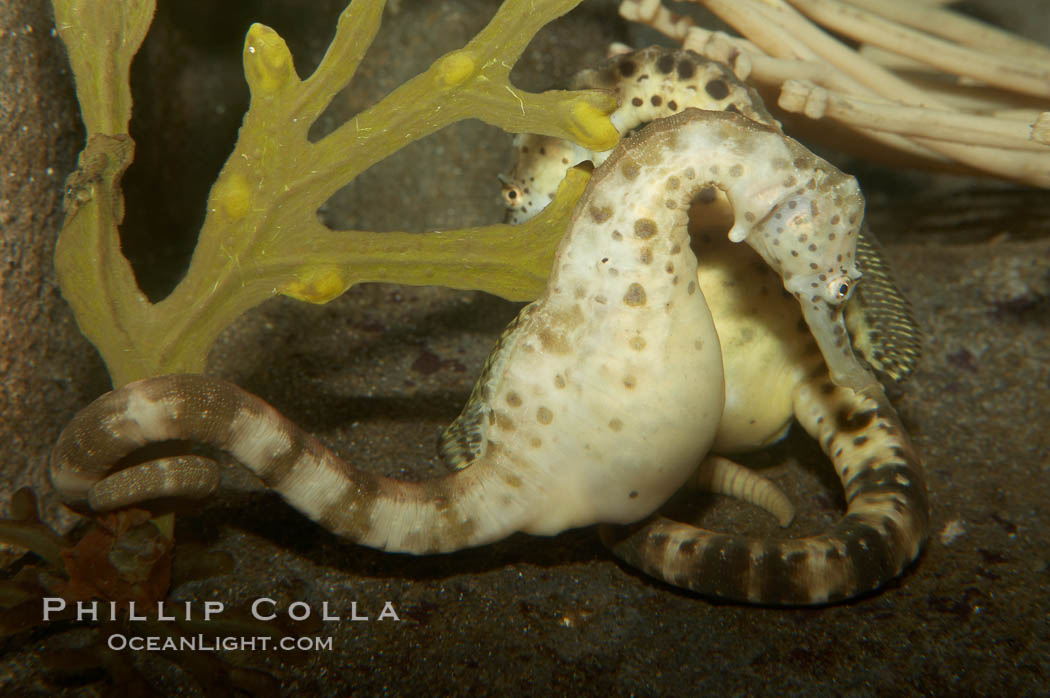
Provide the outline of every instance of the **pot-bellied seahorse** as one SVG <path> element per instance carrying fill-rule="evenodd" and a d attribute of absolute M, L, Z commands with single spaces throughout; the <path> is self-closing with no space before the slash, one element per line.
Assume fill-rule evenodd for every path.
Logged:
<path fill-rule="evenodd" d="M 786 287 L 797 295 L 836 383 L 859 389 L 870 388 L 878 392 L 873 379 L 854 358 L 853 350 L 879 371 L 897 380 L 912 371 L 919 354 L 919 340 L 907 304 L 888 275 L 875 239 L 865 230 L 840 248 L 845 261 L 803 279 L 791 278 L 793 271 L 782 272 Z M 728 67 L 688 50 L 652 46 L 612 57 L 598 67 L 581 71 L 573 80 L 572 89 L 605 89 L 615 92 L 620 103 L 610 119 L 624 136 L 646 123 L 692 108 L 736 113 L 779 131 L 781 125 L 771 116 L 756 91 L 736 78 Z M 514 138 L 512 166 L 508 175 L 500 177 L 508 222 L 520 223 L 539 213 L 550 201 L 568 168 L 587 160 L 599 166 L 612 151 L 594 152 L 551 136 L 523 134 Z M 809 237 L 807 220 L 797 218 L 797 237 Z M 863 282 L 853 287 L 858 274 L 852 263 L 853 245 Z M 807 186 L 829 186 L 819 173 Z M 841 200 L 829 221 L 845 215 Z M 780 271 L 772 250 L 761 254 Z M 804 217 L 820 217 L 820 209 L 801 211 Z M 843 342 L 843 329 L 848 329 L 852 342 Z M 834 244 L 837 233 L 833 232 L 823 246 Z M 723 207 L 726 200 L 712 191 Z"/>
<path fill-rule="evenodd" d="M 727 424 L 752 418 L 743 412 L 726 414 L 721 343 L 701 286 L 686 224 L 688 206 L 699 193 L 713 186 L 726 193 L 735 215 L 734 229 L 743 240 L 776 239 L 798 207 L 820 207 L 828 219 L 841 203 L 843 220 L 858 208 L 853 196 L 841 191 L 851 180 L 777 131 L 732 114 L 691 110 L 659 121 L 625 142 L 593 175 L 559 247 L 546 289 L 505 331 L 456 427 L 469 435 L 469 464 L 449 475 L 421 483 L 408 483 L 361 471 L 336 456 L 259 399 L 215 378 L 171 375 L 133 383 L 104 396 L 77 415 L 62 434 L 51 458 L 51 481 L 69 503 L 98 510 L 127 505 L 144 498 L 199 492 L 197 471 L 209 463 L 148 462 L 111 474 L 115 463 L 149 442 L 173 439 L 199 440 L 229 451 L 295 507 L 338 535 L 381 549 L 419 553 L 446 551 L 493 541 L 519 530 L 543 535 L 593 523 L 629 524 L 647 517 L 689 478 Z M 837 530 L 819 541 L 765 543 L 752 574 L 739 575 L 740 565 L 713 570 L 730 575 L 712 585 L 715 594 L 765 603 L 821 603 L 868 591 L 896 575 L 917 555 L 927 531 L 925 491 L 917 458 L 886 402 L 806 379 L 794 395 L 795 412 L 818 433 L 845 480 L 849 510 Z M 616 553 L 675 582 L 704 589 L 666 572 L 667 546 L 661 531 L 615 544 Z M 799 247 L 800 263 L 825 264 L 826 249 Z M 683 555 L 707 550 L 694 532 L 675 549 Z M 800 191 L 798 184 L 819 173 L 833 184 Z M 690 575 L 707 576 L 702 566 L 689 566 Z M 719 540 L 719 548 L 735 555 L 737 549 Z M 785 238 L 784 253 L 797 246 Z"/>

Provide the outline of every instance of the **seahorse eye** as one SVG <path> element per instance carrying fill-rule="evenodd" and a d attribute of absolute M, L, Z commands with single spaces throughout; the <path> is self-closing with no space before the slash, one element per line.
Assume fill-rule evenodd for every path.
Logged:
<path fill-rule="evenodd" d="M 521 188 L 515 185 L 505 185 L 502 190 L 502 194 L 506 207 L 513 209 L 519 207 L 523 202 L 523 198 Z"/>
<path fill-rule="evenodd" d="M 847 277 L 839 277 L 829 280 L 827 286 L 828 296 L 833 302 L 840 303 L 845 301 L 849 298 L 853 285 L 851 280 Z"/>

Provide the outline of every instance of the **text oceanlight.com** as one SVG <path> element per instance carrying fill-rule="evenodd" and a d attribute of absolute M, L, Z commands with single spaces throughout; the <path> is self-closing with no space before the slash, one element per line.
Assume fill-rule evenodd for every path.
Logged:
<path fill-rule="evenodd" d="M 117 633 L 109 636 L 106 642 L 109 648 L 116 651 L 128 650 L 137 651 L 269 651 L 274 649 L 288 651 L 331 651 L 333 647 L 333 637 L 296 637 L 288 636 L 276 638 L 268 636 L 241 636 L 211 637 L 200 634 L 193 636 L 165 637 L 155 636 L 129 636 Z"/>

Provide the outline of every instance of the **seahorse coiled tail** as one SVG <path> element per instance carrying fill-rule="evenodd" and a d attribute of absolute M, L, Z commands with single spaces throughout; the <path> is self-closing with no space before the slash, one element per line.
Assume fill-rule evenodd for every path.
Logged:
<path fill-rule="evenodd" d="M 766 605 L 816 605 L 841 601 L 880 588 L 917 558 L 929 535 L 929 506 L 922 465 L 895 412 L 885 400 L 877 400 L 834 385 L 822 371 L 800 385 L 794 392 L 795 412 L 804 429 L 817 439 L 830 458 L 845 488 L 847 513 L 825 534 L 795 539 L 761 539 L 714 532 L 658 516 L 631 531 L 603 528 L 603 541 L 626 563 L 668 583 L 719 598 Z"/>

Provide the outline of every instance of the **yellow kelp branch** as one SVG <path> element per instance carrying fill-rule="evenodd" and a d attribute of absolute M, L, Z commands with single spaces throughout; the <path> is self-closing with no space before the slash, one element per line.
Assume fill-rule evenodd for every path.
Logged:
<path fill-rule="evenodd" d="M 409 143 L 462 119 L 476 118 L 511 132 L 539 133 L 572 140 L 592 150 L 612 149 L 620 137 L 606 115 L 617 107 L 613 95 L 596 91 L 529 93 L 514 88 L 509 81 L 509 72 L 534 34 L 543 26 L 573 8 L 581 0 L 539 0 L 535 2 L 505 1 L 489 24 L 462 49 L 443 55 L 425 72 L 402 85 L 378 103 L 347 122 L 312 147 L 310 189 L 312 204 L 318 207 L 350 179 Z M 347 152 L 355 152 L 354 158 L 345 157 Z"/>
<path fill-rule="evenodd" d="M 297 102 L 292 108 L 293 119 L 300 123 L 312 124 L 328 105 L 334 96 L 350 82 L 373 39 L 380 25 L 384 2 L 353 2 L 341 14 L 338 20 L 336 33 L 324 57 L 312 75 L 304 81 L 296 96 Z"/>
<path fill-rule="evenodd" d="M 488 26 L 463 48 L 441 57 L 428 69 L 315 144 L 308 141 L 309 128 L 337 92 L 350 82 L 379 26 L 384 0 L 354 0 L 341 16 L 330 49 L 313 75 L 301 81 L 284 40 L 271 28 L 253 24 L 246 37 L 243 60 L 252 98 L 235 147 L 209 194 L 208 212 L 186 275 L 170 296 L 153 306 L 139 293 L 126 261 L 120 254 L 116 230 L 123 208 L 114 204 L 108 217 L 79 210 L 69 222 L 90 228 L 90 234 L 70 236 L 58 264 L 61 284 L 84 331 L 100 350 L 116 385 L 154 374 L 201 371 L 213 339 L 241 313 L 277 293 L 315 302 L 328 302 L 355 282 L 376 280 L 480 289 L 518 300 L 535 296 L 548 272 L 551 257 L 586 178 L 582 172 L 562 190 L 551 214 L 526 227 L 497 226 L 420 234 L 331 231 L 316 221 L 317 208 L 366 169 L 410 143 L 458 120 L 474 117 L 509 130 L 557 135 L 600 150 L 613 146 L 618 136 L 606 116 L 616 106 L 613 97 L 601 92 L 550 92 L 537 95 L 516 90 L 508 81 L 509 70 L 538 29 L 578 4 L 580 0 L 506 0 Z M 127 91 L 127 62 L 134 53 L 74 26 L 95 21 L 85 10 L 101 0 L 54 0 L 74 8 L 64 39 L 91 59 L 73 63 L 78 84 L 119 84 Z M 82 198 L 120 201 L 118 160 L 110 158 L 97 187 Z M 104 2 L 117 26 L 143 14 L 139 2 Z M 116 272 L 119 284 L 106 281 Z"/>
<path fill-rule="evenodd" d="M 64 296 L 70 304 L 82 331 L 108 358 L 122 353 L 130 371 L 142 370 L 140 355 L 130 350 L 150 316 L 149 300 L 139 290 L 131 267 L 122 253 L 117 229 L 125 214 L 120 179 L 133 158 L 134 145 L 128 133 L 132 104 L 129 82 L 130 65 L 150 25 L 155 7 L 153 0 L 130 0 L 121 3 L 108 0 L 53 0 L 56 27 L 67 48 L 87 137 L 85 149 L 79 154 L 78 169 L 67 178 L 65 201 L 66 218 L 55 248 L 55 268 Z"/>
<path fill-rule="evenodd" d="M 56 28 L 66 46 L 70 63 L 76 77 L 76 90 L 87 134 L 126 134 L 131 114 L 132 102 L 129 84 L 130 65 L 150 26 L 155 9 L 155 0 L 53 0 Z"/>
<path fill-rule="evenodd" d="M 194 296 L 201 302 L 194 306 L 174 293 L 154 307 L 165 322 L 153 325 L 152 345 L 144 347 L 156 368 L 153 374 L 202 371 L 207 349 L 234 318 L 277 293 L 312 303 L 328 303 L 359 282 L 389 282 L 413 285 L 438 285 L 465 290 L 483 290 L 514 301 L 530 300 L 540 295 L 550 271 L 554 252 L 563 235 L 576 202 L 589 180 L 589 173 L 577 168 L 570 171 L 560 186 L 555 199 L 536 217 L 521 225 L 496 225 L 423 233 L 352 231 L 332 231 L 312 217 L 303 219 L 300 212 L 288 208 L 275 212 L 272 226 L 295 233 L 278 237 L 264 254 L 247 254 L 241 259 L 226 249 L 220 251 L 227 263 L 212 290 Z"/>
<path fill-rule="evenodd" d="M 896 165 L 993 176 L 1050 189 L 1050 48 L 953 11 L 942 1 L 888 0 L 695 0 L 738 31 L 744 38 L 706 29 L 665 7 L 661 0 L 621 0 L 620 13 L 625 18 L 645 24 L 682 43 L 683 47 L 730 65 L 739 78 L 767 91 L 770 108 L 792 131 L 861 156 Z"/>
<path fill-rule="evenodd" d="M 121 365 L 125 371 L 145 370 L 145 357 L 133 348 L 144 339 L 140 334 L 153 318 L 152 308 L 148 299 L 139 289 L 131 265 L 123 255 L 118 230 L 124 213 L 120 179 L 133 158 L 133 142 L 127 134 L 113 136 L 89 132 L 86 147 L 78 157 L 78 168 L 66 180 L 65 208 L 66 218 L 55 248 L 54 263 L 63 296 L 70 305 L 82 332 L 99 350 L 108 365 L 109 357 L 123 353 Z"/>
<path fill-rule="evenodd" d="M 589 180 L 589 174 L 581 168 L 571 169 L 560 185 L 555 198 L 538 216 L 521 225 L 494 225 L 458 230 L 430 232 L 424 235 L 399 232 L 331 231 L 315 220 L 309 223 L 309 235 L 321 244 L 316 251 L 274 255 L 264 274 L 293 278 L 279 289 L 282 294 L 315 303 L 326 303 L 356 283 L 384 281 L 418 285 L 438 285 L 465 290 L 475 289 L 474 278 L 484 276 L 489 292 L 514 301 L 533 300 L 543 291 L 567 219 Z M 439 237 L 444 239 L 443 249 L 437 249 L 432 240 Z M 295 264 L 277 260 L 295 258 Z M 419 263 L 425 251 L 425 263 Z"/>

